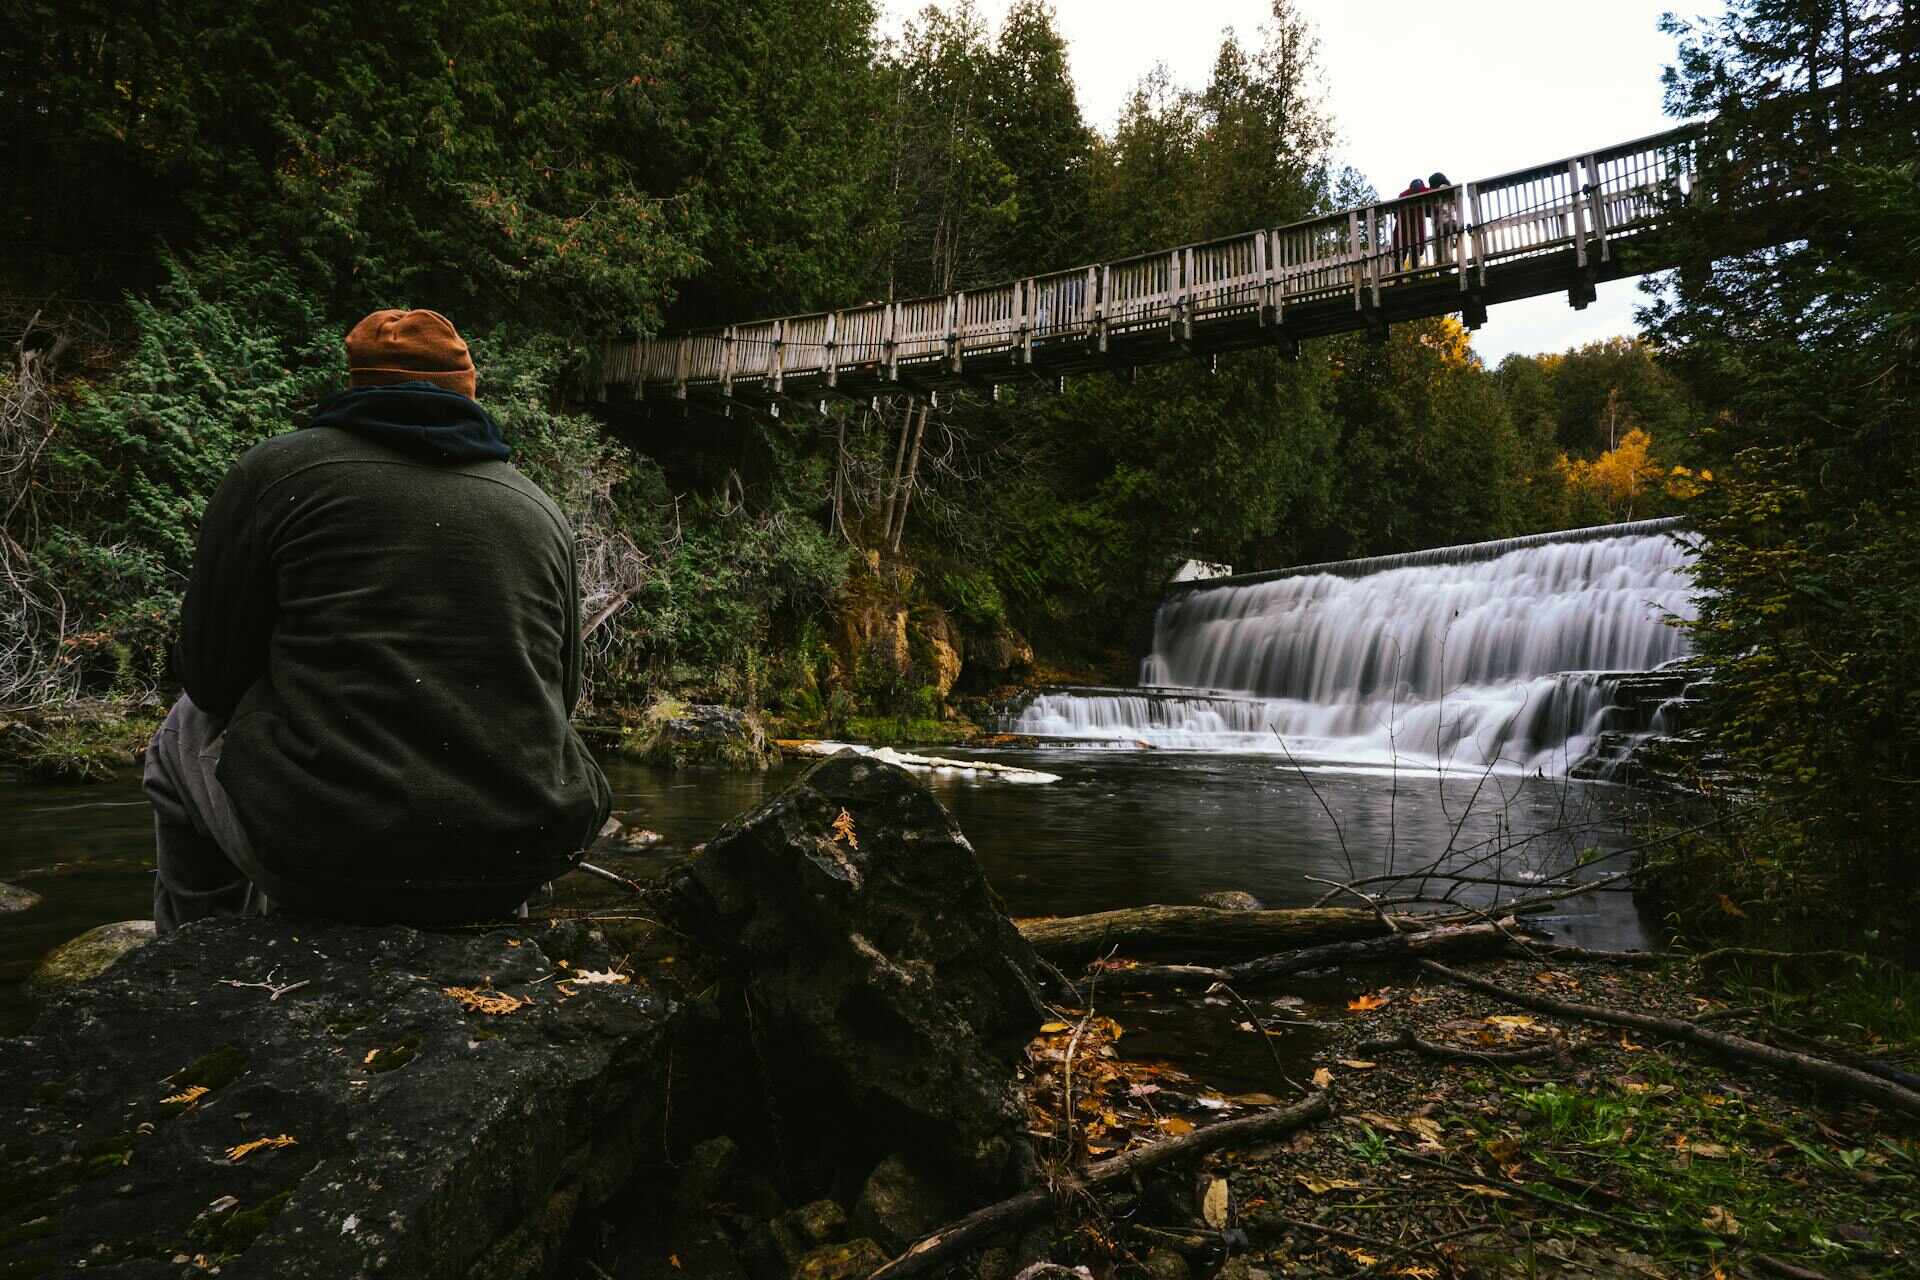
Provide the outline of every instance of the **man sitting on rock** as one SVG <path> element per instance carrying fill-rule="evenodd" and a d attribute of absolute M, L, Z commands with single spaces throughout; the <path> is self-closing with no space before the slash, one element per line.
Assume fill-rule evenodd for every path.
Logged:
<path fill-rule="evenodd" d="M 570 527 L 552 501 L 513 466 L 497 425 L 473 399 L 477 377 L 466 345 L 448 319 L 430 310 L 382 310 L 364 318 L 346 338 L 350 388 L 323 403 L 308 426 L 259 443 L 239 460 L 207 505 L 173 659 L 184 690 L 148 749 L 144 781 L 156 814 L 155 922 L 161 933 L 202 917 L 281 909 L 367 923 L 472 921 L 512 914 L 536 887 L 568 869 L 608 815 L 608 784 L 568 721 L 581 684 L 578 590 Z"/>

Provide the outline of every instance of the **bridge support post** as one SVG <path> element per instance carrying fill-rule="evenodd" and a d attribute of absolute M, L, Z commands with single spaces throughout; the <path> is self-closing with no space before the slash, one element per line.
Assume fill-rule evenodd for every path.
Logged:
<path fill-rule="evenodd" d="M 1487 305 L 1483 296 L 1476 293 L 1467 295 L 1463 300 L 1462 311 L 1462 318 L 1466 328 L 1471 331 L 1477 331 L 1486 324 L 1488 317 Z"/>

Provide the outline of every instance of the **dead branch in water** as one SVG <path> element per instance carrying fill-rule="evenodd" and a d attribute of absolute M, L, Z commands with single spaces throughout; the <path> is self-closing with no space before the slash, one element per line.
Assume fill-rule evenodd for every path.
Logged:
<path fill-rule="evenodd" d="M 1220 968 L 1192 965 L 1131 964 L 1114 975 L 1128 989 L 1161 990 L 1221 982 L 1229 984 L 1258 982 L 1330 965 L 1401 959 L 1426 954 L 1465 956 L 1489 954 L 1509 945 L 1499 924 L 1492 922 L 1404 933 L 1306 948 L 1259 957 Z"/>

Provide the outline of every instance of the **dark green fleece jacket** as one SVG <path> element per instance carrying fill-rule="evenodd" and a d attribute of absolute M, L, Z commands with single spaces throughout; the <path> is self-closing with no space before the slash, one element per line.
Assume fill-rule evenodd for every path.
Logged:
<path fill-rule="evenodd" d="M 578 595 L 570 530 L 552 501 L 508 462 L 493 423 L 467 398 L 419 384 L 354 392 L 322 410 L 314 426 L 264 441 L 241 458 L 208 505 L 203 521 L 174 661 L 193 702 L 229 723 L 217 772 L 253 845 L 253 876 L 270 898 L 290 907 L 348 919 L 429 922 L 501 913 L 571 866 L 605 819 L 610 800 L 606 780 L 568 722 L 581 683 Z"/>

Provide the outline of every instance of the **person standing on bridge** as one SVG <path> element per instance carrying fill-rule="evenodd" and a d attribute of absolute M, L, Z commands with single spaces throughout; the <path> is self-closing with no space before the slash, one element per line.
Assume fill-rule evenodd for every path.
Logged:
<path fill-rule="evenodd" d="M 162 933 L 203 917 L 282 909 L 356 921 L 425 923 L 496 918 L 517 911 L 533 889 L 569 869 L 608 815 L 609 785 L 568 721 L 581 681 L 578 587 L 570 526 L 550 498 L 508 462 L 509 450 L 492 418 L 475 401 L 476 375 L 467 346 L 447 318 L 428 310 L 383 310 L 365 317 L 346 338 L 350 388 L 323 402 L 307 427 L 267 439 L 239 459 L 210 501 L 202 521 L 173 664 L 184 689 L 148 749 L 144 780 L 156 817 L 155 923 Z"/>
<path fill-rule="evenodd" d="M 1454 256 L 1454 242 L 1461 227 L 1456 212 L 1456 194 L 1450 190 L 1453 185 L 1443 172 L 1435 171 L 1427 180 L 1428 191 L 1435 194 L 1430 203 L 1436 265 L 1445 263 Z"/>
<path fill-rule="evenodd" d="M 1426 237 L 1426 213 L 1423 201 L 1400 206 L 1396 212 L 1392 237 L 1394 249 L 1394 267 L 1395 271 L 1416 269 L 1419 265 L 1422 246 Z M 1398 196 L 1403 199 L 1426 192 L 1426 184 L 1416 176 Z"/>

